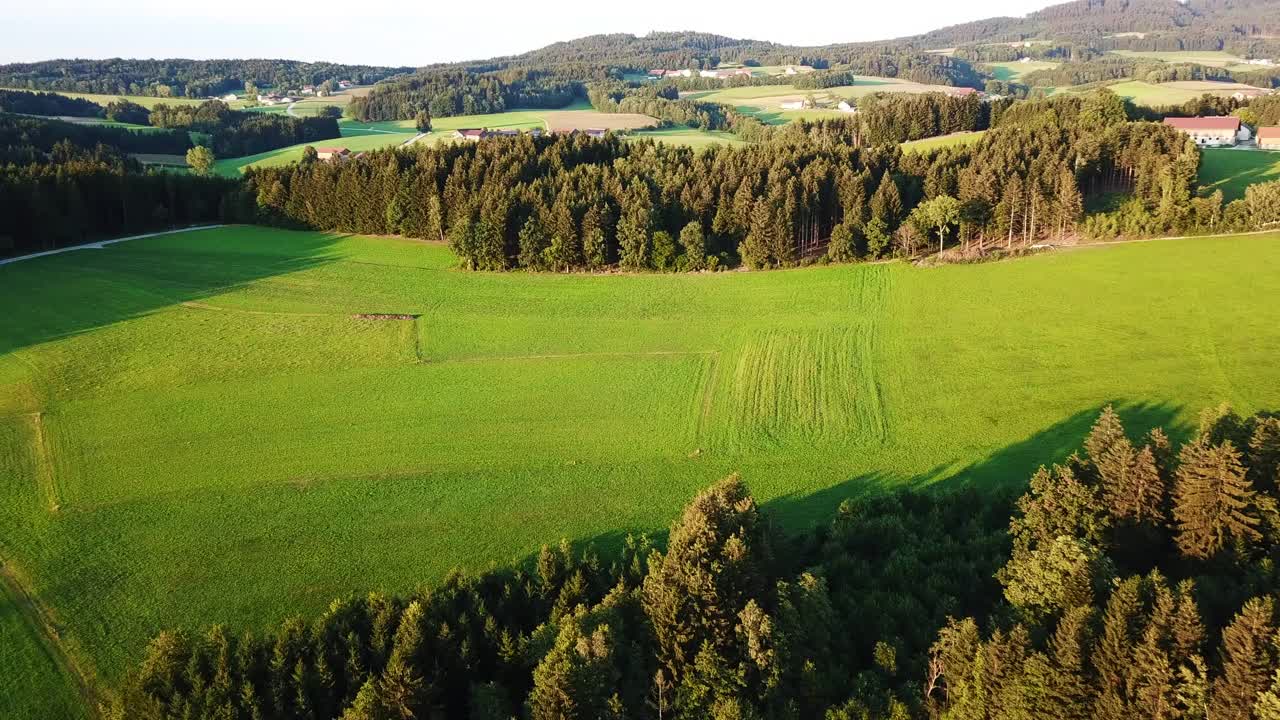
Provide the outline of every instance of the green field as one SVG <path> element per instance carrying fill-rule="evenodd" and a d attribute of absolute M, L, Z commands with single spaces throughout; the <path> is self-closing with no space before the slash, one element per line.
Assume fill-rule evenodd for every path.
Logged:
<path fill-rule="evenodd" d="M 46 642 L 31 621 L 31 614 L 20 595 L 0 576 L 0 718 L 78 718 L 86 716 L 85 708 L 68 674 L 59 667 L 57 655 L 46 646 Z M 10 428 L 0 427 L 0 441 L 10 441 L 2 435 Z"/>
<path fill-rule="evenodd" d="M 1155 60 L 1167 63 L 1178 64 L 1185 63 L 1232 69 L 1259 69 L 1245 64 L 1243 58 L 1224 51 L 1140 51 L 1114 50 L 1110 52 L 1121 57 Z"/>
<path fill-rule="evenodd" d="M 1109 85 L 1108 89 L 1138 105 L 1161 106 L 1179 104 L 1196 99 L 1207 93 L 1212 94 L 1222 94 L 1232 92 L 1235 86 L 1231 83 L 1221 90 L 1213 90 L 1210 83 L 1195 83 L 1188 87 L 1173 83 L 1155 84 L 1142 81 L 1128 81 Z"/>
<path fill-rule="evenodd" d="M 1210 190 L 1221 189 L 1226 201 L 1242 198 L 1249 185 L 1280 180 L 1280 152 L 1230 149 L 1202 149 L 1199 183 Z"/>
<path fill-rule="evenodd" d="M 167 98 L 142 96 L 77 93 L 58 91 L 58 94 L 74 98 L 86 99 L 104 106 L 118 99 L 123 98 L 143 106 L 149 109 L 158 104 L 181 105 L 197 105 L 207 100 L 202 98 L 187 98 L 179 97 Z M 228 104 L 234 109 L 242 108 L 245 104 L 242 100 Z M 11 88 L 13 89 L 26 90 L 25 88 Z"/>
<path fill-rule="evenodd" d="M 965 482 L 984 487 L 1019 485 L 1037 464 L 1075 448 L 1102 404 L 1116 403 L 1134 431 L 1162 423 L 1184 433 L 1200 409 L 1227 400 L 1242 411 L 1280 407 L 1280 234 L 1131 244 L 1054 253 L 1008 262 L 927 269 L 897 264 L 687 275 L 580 275 L 460 273 L 446 247 L 405 240 L 236 227 L 158 237 L 0 266 L 0 417 L 0 552 L 30 579 L 30 591 L 57 615 L 79 659 L 107 682 L 115 682 L 158 628 L 219 623 L 258 629 L 291 614 L 315 614 L 337 595 L 379 588 L 400 593 L 460 566 L 476 569 L 526 558 L 560 536 L 614 548 L 627 531 L 661 531 L 696 489 L 737 470 L 787 528 L 824 519 L 847 496 L 889 488 Z M 30 642 L 6 650 L 27 673 L 42 672 Z M 361 320 L 362 313 L 416 313 L 417 320 Z"/>
<path fill-rule="evenodd" d="M 980 141 L 986 131 L 956 133 L 904 143 L 900 146 L 906 152 L 921 152 L 933 150 L 942 147 L 961 145 L 975 144 Z"/>
<path fill-rule="evenodd" d="M 666 144 L 682 145 L 700 149 L 714 145 L 739 146 L 748 144 L 732 133 L 724 131 L 707 131 L 689 128 L 665 128 L 667 129 L 637 131 L 628 137 L 641 138 L 650 138 Z"/>
<path fill-rule="evenodd" d="M 388 132 L 348 134 L 344 126 L 343 137 L 286 147 L 250 156 L 220 159 L 215 162 L 215 173 L 231 177 L 238 176 L 247 166 L 254 165 L 269 167 L 283 165 L 300 160 L 307 145 L 318 147 L 344 147 L 356 152 L 401 145 L 415 137 L 418 133 L 411 131 L 395 133 Z"/>
<path fill-rule="evenodd" d="M 1059 67 L 1060 63 L 1043 61 L 1031 61 L 1027 62 L 1014 61 L 1010 62 L 988 63 L 982 66 L 989 70 L 994 78 L 1001 81 L 1017 81 L 1023 76 L 1031 72 Z"/>

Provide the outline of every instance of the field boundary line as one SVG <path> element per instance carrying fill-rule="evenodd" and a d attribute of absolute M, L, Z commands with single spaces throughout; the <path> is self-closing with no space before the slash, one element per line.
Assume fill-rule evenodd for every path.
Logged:
<path fill-rule="evenodd" d="M 179 305 L 187 308 L 223 312 L 243 314 L 294 317 L 341 317 L 350 316 L 350 313 L 312 313 L 277 311 L 255 310 L 221 307 L 197 301 L 180 301 Z"/>
<path fill-rule="evenodd" d="M 476 363 L 491 361 L 518 361 L 593 358 L 630 357 L 656 357 L 714 355 L 718 354 L 719 350 L 698 350 L 696 351 L 632 351 L 571 353 L 551 354 L 541 354 L 510 356 L 486 356 L 450 359 L 435 361 L 429 361 L 423 364 L 443 364 Z"/>
<path fill-rule="evenodd" d="M 18 611 L 30 627 L 34 629 L 42 647 L 61 672 L 72 681 L 75 691 L 80 697 L 89 716 L 93 718 L 101 717 L 101 697 L 96 684 L 96 673 L 91 665 L 77 658 L 59 631 L 51 610 L 41 602 L 30 588 L 30 583 L 12 562 L 0 556 L 0 582 L 13 598 Z"/>
<path fill-rule="evenodd" d="M 0 259 L 0 266 L 21 261 L 79 250 L 88 249 L 102 249 L 107 246 L 127 241 L 161 236 L 165 235 L 226 227 L 225 223 L 199 226 L 154 232 L 124 237 L 92 243 L 78 245 L 8 258 Z"/>
<path fill-rule="evenodd" d="M 33 425 L 35 440 L 35 448 L 36 478 L 38 490 L 50 513 L 58 513 L 61 508 L 60 496 L 57 489 L 52 461 L 44 428 L 43 412 L 35 412 L 28 415 Z"/>

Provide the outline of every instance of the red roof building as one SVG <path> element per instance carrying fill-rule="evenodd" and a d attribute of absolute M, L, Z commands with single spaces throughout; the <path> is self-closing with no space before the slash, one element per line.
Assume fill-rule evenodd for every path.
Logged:
<path fill-rule="evenodd" d="M 1235 145 L 1241 125 L 1239 118 L 1228 116 L 1215 117 L 1183 118 L 1165 118 L 1164 124 L 1186 133 L 1199 145 Z"/>
<path fill-rule="evenodd" d="M 1257 138 L 1258 147 L 1265 150 L 1280 150 L 1280 127 L 1262 127 L 1258 129 Z"/>

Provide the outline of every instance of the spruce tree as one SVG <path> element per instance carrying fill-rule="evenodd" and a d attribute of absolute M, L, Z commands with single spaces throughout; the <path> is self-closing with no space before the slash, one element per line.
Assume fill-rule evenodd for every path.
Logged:
<path fill-rule="evenodd" d="M 1223 633 L 1221 651 L 1222 674 L 1213 682 L 1210 700 L 1210 709 L 1215 720 L 1251 720 L 1251 713 L 1260 693 L 1266 692 L 1275 667 L 1275 651 L 1272 640 L 1276 630 L 1274 618 L 1274 600 L 1269 597 L 1258 597 L 1248 601 Z"/>
<path fill-rule="evenodd" d="M 1184 446 L 1179 456 L 1179 465 L 1176 476 L 1174 515 L 1177 527 L 1177 543 L 1184 556 L 1207 559 L 1235 540 L 1247 541 L 1260 539 L 1261 535 L 1256 529 L 1259 519 L 1253 506 L 1253 491 L 1246 477 L 1239 454 L 1229 442 L 1217 445 L 1208 445 L 1201 439 Z"/>

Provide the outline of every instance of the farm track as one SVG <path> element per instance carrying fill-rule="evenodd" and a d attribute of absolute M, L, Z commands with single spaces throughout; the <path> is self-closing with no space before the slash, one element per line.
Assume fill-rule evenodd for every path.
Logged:
<path fill-rule="evenodd" d="M 43 650 L 64 676 L 70 678 L 88 716 L 94 718 L 101 717 L 101 697 L 97 689 L 96 674 L 90 665 L 79 658 L 79 653 L 73 652 L 59 630 L 53 614 L 30 589 L 29 580 L 10 562 L 0 557 L 0 582 L 14 601 L 15 606 L 26 623 L 35 630 Z"/>
<path fill-rule="evenodd" d="M 135 235 L 98 242 L 78 245 L 9 258 L 0 259 L 0 265 L 5 265 L 31 259 L 69 252 L 77 250 L 92 249 L 102 249 L 107 246 L 132 240 L 142 239 L 166 235 L 225 227 L 223 224 L 214 224 Z"/>

